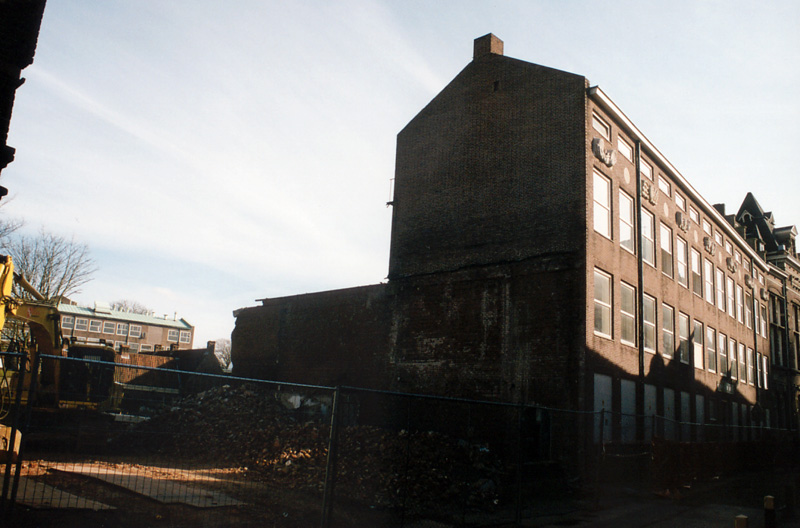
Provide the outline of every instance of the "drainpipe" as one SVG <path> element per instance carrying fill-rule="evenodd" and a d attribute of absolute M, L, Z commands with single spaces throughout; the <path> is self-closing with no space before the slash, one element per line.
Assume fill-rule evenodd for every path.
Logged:
<path fill-rule="evenodd" d="M 636 138 L 635 145 L 636 198 L 636 230 L 638 247 L 636 248 L 637 262 L 637 279 L 638 283 L 637 294 L 637 307 L 636 311 L 637 323 L 638 377 L 636 388 L 636 430 L 637 440 L 641 442 L 644 438 L 644 345 L 643 306 L 644 297 L 643 288 L 643 258 L 642 249 L 643 245 L 642 218 L 642 184 L 640 168 L 641 158 L 641 141 Z"/>

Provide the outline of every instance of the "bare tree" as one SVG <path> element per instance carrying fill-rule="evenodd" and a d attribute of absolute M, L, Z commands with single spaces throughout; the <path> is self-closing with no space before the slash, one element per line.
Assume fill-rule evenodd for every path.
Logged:
<path fill-rule="evenodd" d="M 14 260 L 15 269 L 25 277 L 29 283 L 47 299 L 71 295 L 81 292 L 80 288 L 92 279 L 92 275 L 97 269 L 86 244 L 79 243 L 74 238 L 70 239 L 42 230 L 37 236 L 12 236 L 5 245 Z M 26 299 L 31 295 L 20 290 L 19 295 Z"/>
<path fill-rule="evenodd" d="M 7 242 L 8 237 L 18 230 L 24 223 L 22 220 L 6 216 L 3 213 L 0 217 L 0 246 L 5 246 Z M 0 209 L 6 204 L 8 203 L 8 199 L 4 201 L 0 202 Z"/>
<path fill-rule="evenodd" d="M 220 338 L 216 340 L 215 351 L 215 355 L 219 362 L 221 367 L 224 372 L 230 372 L 232 368 L 231 345 L 231 340 L 226 338 Z"/>
<path fill-rule="evenodd" d="M 115 310 L 128 312 L 138 314 L 149 314 L 153 311 L 148 307 L 137 301 L 128 299 L 119 299 L 114 301 L 110 305 L 110 307 Z"/>

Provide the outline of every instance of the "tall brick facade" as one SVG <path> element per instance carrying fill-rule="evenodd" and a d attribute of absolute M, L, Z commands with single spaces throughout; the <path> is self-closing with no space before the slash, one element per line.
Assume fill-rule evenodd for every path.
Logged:
<path fill-rule="evenodd" d="M 677 436 L 671 421 L 749 426 L 797 425 L 797 323 L 788 316 L 781 324 L 785 330 L 784 397 L 772 397 L 777 362 L 770 350 L 769 302 L 769 280 L 800 287 L 800 280 L 781 278 L 799 270 L 792 228 L 778 228 L 777 235 L 793 242 L 783 244 L 781 259 L 760 250 L 741 222 L 708 203 L 606 95 L 584 77 L 504 57 L 500 40 L 490 34 L 475 40 L 474 59 L 398 135 L 388 284 L 262 301 L 262 306 L 240 309 L 232 337 L 234 373 L 278 380 L 327 385 L 350 384 L 379 388 L 543 405 L 579 411 L 612 411 L 614 415 L 602 429 L 578 437 L 630 442 L 646 440 L 653 434 Z M 796 309 L 797 291 L 781 294 L 787 313 Z"/>

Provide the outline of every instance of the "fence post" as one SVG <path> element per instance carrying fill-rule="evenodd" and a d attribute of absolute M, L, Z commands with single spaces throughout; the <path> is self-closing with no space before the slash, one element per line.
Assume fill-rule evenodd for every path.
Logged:
<path fill-rule="evenodd" d="M 326 468 L 324 487 L 321 528 L 327 528 L 330 526 L 335 485 L 336 481 L 338 446 L 338 434 L 340 418 L 340 413 L 341 387 L 337 386 L 334 393 L 331 417 L 331 421 Z"/>
<path fill-rule="evenodd" d="M 776 528 L 776 521 L 775 500 L 774 496 L 768 495 L 764 497 L 764 524 L 765 528 Z"/>

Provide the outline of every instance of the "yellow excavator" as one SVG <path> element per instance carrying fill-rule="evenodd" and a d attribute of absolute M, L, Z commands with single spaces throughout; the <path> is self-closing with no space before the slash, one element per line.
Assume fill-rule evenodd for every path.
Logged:
<path fill-rule="evenodd" d="M 11 256 L 0 256 L 0 326 L 3 330 L 2 349 L 0 362 L 0 421 L 16 401 L 26 405 L 31 394 L 37 395 L 32 403 L 38 407 L 75 408 L 98 408 L 111 399 L 114 382 L 114 368 L 106 365 L 55 359 L 54 356 L 79 359 L 90 359 L 113 363 L 115 355 L 112 347 L 99 344 L 69 343 L 62 339 L 57 303 L 48 301 L 19 274 L 15 272 Z M 35 300 L 24 300 L 12 295 L 14 281 Z"/>

